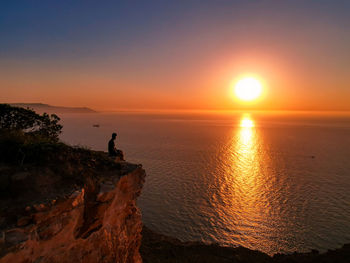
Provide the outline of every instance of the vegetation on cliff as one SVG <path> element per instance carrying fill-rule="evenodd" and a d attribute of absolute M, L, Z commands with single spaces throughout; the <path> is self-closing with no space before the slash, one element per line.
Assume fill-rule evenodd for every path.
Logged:
<path fill-rule="evenodd" d="M 46 200 L 71 192 L 75 189 L 83 187 L 89 181 L 98 181 L 112 173 L 116 175 L 122 172 L 120 164 L 113 161 L 106 154 L 79 147 L 72 147 L 57 140 L 63 126 L 59 124 L 60 117 L 44 113 L 40 115 L 29 109 L 14 107 L 4 104 L 0 104 L 0 195 L 1 199 L 0 214 L 0 229 L 4 226 L 15 224 L 19 217 L 25 214 L 24 206 L 29 204 Z"/>
<path fill-rule="evenodd" d="M 6 104 L 0 104 L 0 157 L 3 162 L 7 162 L 16 163 L 22 166 L 24 162 L 44 162 L 47 152 L 56 151 L 64 147 L 63 143 L 58 143 L 59 134 L 61 133 L 62 126 L 58 123 L 60 119 L 56 114 L 49 115 L 45 113 L 40 115 L 31 110 L 18 107 L 13 107 Z"/>
<path fill-rule="evenodd" d="M 8 131 L 21 131 L 25 133 L 36 137 L 40 136 L 42 138 L 53 141 L 57 141 L 58 137 L 61 132 L 62 126 L 58 123 L 60 119 L 57 115 L 44 113 L 40 115 L 28 108 L 14 107 L 7 104 L 0 104 L 0 129 Z"/>
<path fill-rule="evenodd" d="M 62 128 L 58 116 L 45 114 L 40 115 L 31 110 L 4 105 L 0 105 L 0 243 L 0 262 L 137 262 L 141 262 L 139 252 L 142 225 L 140 212 L 136 206 L 136 199 L 141 190 L 145 174 L 140 166 L 125 162 L 117 163 L 105 153 L 67 145 L 57 140 Z"/>

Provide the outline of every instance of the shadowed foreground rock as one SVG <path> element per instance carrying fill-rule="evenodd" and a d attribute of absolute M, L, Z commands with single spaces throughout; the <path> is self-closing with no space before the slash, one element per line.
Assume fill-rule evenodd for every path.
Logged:
<path fill-rule="evenodd" d="M 142 242 L 140 252 L 144 263 L 200 263 L 273 263 L 350 263 L 350 244 L 344 245 L 341 249 L 331 250 L 325 253 L 319 255 L 317 251 L 306 253 L 294 253 L 290 255 L 278 254 L 271 257 L 264 253 L 258 251 L 254 251 L 243 247 L 231 248 L 233 247 L 222 247 L 216 244 L 208 245 L 198 242 L 182 242 L 177 239 L 156 233 L 144 226 L 142 232 Z"/>

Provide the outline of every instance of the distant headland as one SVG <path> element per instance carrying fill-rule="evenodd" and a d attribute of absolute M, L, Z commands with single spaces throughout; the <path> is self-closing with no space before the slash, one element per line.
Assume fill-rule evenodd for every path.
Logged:
<path fill-rule="evenodd" d="M 41 113 L 43 112 L 52 113 L 96 113 L 98 112 L 94 110 L 86 107 L 71 107 L 55 106 L 47 104 L 39 103 L 8 103 L 13 106 L 25 108 L 29 108 Z"/>

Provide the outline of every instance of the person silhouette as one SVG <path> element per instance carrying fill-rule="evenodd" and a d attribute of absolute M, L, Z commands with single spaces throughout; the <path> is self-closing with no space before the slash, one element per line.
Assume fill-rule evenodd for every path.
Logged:
<path fill-rule="evenodd" d="M 115 140 L 117 136 L 117 133 L 112 133 L 112 138 L 109 140 L 108 145 L 108 152 L 110 157 L 118 157 L 121 159 L 119 160 L 124 160 L 124 157 L 122 151 L 117 149 L 115 145 Z"/>

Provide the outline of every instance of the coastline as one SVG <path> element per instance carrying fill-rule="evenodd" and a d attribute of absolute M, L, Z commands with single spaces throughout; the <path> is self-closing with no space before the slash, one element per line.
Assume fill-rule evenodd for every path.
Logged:
<path fill-rule="evenodd" d="M 316 249 L 306 253 L 295 252 L 291 254 L 277 254 L 270 256 L 258 250 L 252 250 L 241 246 L 237 247 L 224 247 L 217 244 L 205 244 L 201 242 L 183 242 L 175 238 L 154 232 L 146 226 L 143 226 L 142 233 L 142 240 L 140 249 L 140 253 L 144 263 L 173 263 L 177 262 L 190 263 L 198 262 L 209 263 L 226 263 L 230 262 L 253 263 L 285 263 L 289 262 L 298 263 L 317 263 L 321 262 L 328 263 L 332 263 L 336 262 L 343 263 L 348 263 L 350 258 L 350 244 L 345 244 L 340 248 L 328 251 L 324 253 L 319 253 Z"/>

